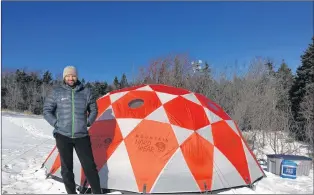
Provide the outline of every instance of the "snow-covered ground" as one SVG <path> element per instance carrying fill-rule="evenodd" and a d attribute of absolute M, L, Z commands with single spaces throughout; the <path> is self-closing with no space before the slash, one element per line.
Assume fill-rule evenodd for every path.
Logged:
<path fill-rule="evenodd" d="M 266 160 L 267 158 L 266 154 L 274 154 L 276 149 L 277 153 L 286 154 L 301 155 L 308 156 L 308 147 L 306 144 L 294 141 L 289 138 L 286 132 L 276 132 L 276 134 L 273 132 L 266 132 L 263 138 L 263 134 L 259 131 L 249 131 L 247 132 L 243 132 L 243 136 L 248 140 L 252 140 L 254 143 L 254 151 L 253 151 L 258 159 L 262 159 Z M 253 143 L 250 144 L 253 146 Z"/>
<path fill-rule="evenodd" d="M 32 194 L 62 194 L 66 193 L 63 184 L 54 180 L 45 178 L 45 170 L 40 167 L 48 154 L 54 146 L 54 140 L 52 136 L 52 127 L 41 117 L 21 114 L 10 112 L 2 112 L 2 116 L 1 120 L 2 124 L 2 152 L 2 176 L 1 180 L 2 184 L 2 194 L 10 193 L 11 194 L 21 193 Z M 297 179 L 285 179 L 265 171 L 267 177 L 258 182 L 255 191 L 245 187 L 221 192 L 218 194 L 276 194 L 280 193 L 297 194 L 313 194 L 313 168 L 308 176 L 297 177 Z M 270 150 L 268 146 L 265 150 Z M 111 192 L 115 194 L 120 192 Z"/>

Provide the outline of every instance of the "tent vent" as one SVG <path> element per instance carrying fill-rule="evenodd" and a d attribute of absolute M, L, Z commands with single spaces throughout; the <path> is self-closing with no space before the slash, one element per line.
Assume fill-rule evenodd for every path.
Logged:
<path fill-rule="evenodd" d="M 213 110 L 218 111 L 219 109 L 217 106 L 210 102 L 208 102 L 208 106 L 213 109 Z"/>
<path fill-rule="evenodd" d="M 137 108 L 141 107 L 144 103 L 145 102 L 141 99 L 135 99 L 131 101 L 128 103 L 128 106 L 131 108 Z"/>

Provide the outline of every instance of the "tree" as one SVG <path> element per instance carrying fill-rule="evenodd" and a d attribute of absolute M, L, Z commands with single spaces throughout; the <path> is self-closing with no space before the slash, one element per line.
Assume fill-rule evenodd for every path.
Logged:
<path fill-rule="evenodd" d="M 42 114 L 42 109 L 46 95 L 50 91 L 54 85 L 62 83 L 62 75 L 58 74 L 56 75 L 55 80 L 52 76 L 52 73 L 48 70 L 40 74 L 37 72 L 27 71 L 18 69 L 11 71 L 6 71 L 2 72 L 2 83 L 1 90 L 2 100 L 1 98 L 2 107 L 10 110 L 19 111 L 27 111 L 34 114 Z M 92 89 L 93 93 L 97 96 L 95 97 L 98 98 L 113 90 L 113 84 L 109 85 L 106 81 L 97 81 L 95 82 L 87 82 L 85 86 Z M 121 83 L 124 85 L 128 85 L 126 77 L 122 75 Z M 120 82 L 116 80 L 116 86 L 120 87 Z M 84 83 L 84 79 L 82 79 L 82 80 Z"/>
<path fill-rule="evenodd" d="M 173 76 L 172 79 L 173 77 L 172 85 L 176 87 L 184 87 L 183 76 L 184 76 L 184 72 L 182 64 L 180 61 L 181 60 L 177 57 L 175 57 L 174 62 L 173 72 Z"/>
<path fill-rule="evenodd" d="M 291 103 L 289 99 L 289 91 L 291 88 L 294 80 L 293 75 L 290 68 L 288 68 L 288 65 L 283 61 L 280 67 L 276 73 L 275 75 L 276 77 L 276 86 L 277 100 L 276 107 L 279 111 L 290 115 L 291 111 Z"/>
<path fill-rule="evenodd" d="M 308 84 L 306 91 L 306 93 L 300 105 L 300 113 L 301 111 L 303 118 L 304 116 L 304 131 L 306 138 L 305 142 L 306 141 L 309 145 L 308 150 L 308 155 L 314 157 L 313 152 L 313 148 L 314 140 L 313 136 L 314 132 L 314 85 L 313 83 L 309 85 Z"/>
<path fill-rule="evenodd" d="M 5 87 L 1 86 L 1 98 L 2 96 L 1 101 L 1 106 L 4 110 L 5 109 L 8 107 L 6 103 L 5 98 L 6 97 L 8 93 L 8 89 Z"/>
<path fill-rule="evenodd" d="M 46 71 L 46 73 L 45 71 L 42 77 L 42 83 L 43 83 L 41 87 L 41 102 L 43 103 L 45 100 L 46 95 L 47 97 L 47 93 L 50 89 L 52 85 L 53 80 L 52 75 L 50 71 Z"/>
<path fill-rule="evenodd" d="M 42 82 L 45 84 L 50 84 L 51 83 L 53 79 L 52 80 L 52 76 L 51 72 L 47 71 L 43 74 Z"/>
<path fill-rule="evenodd" d="M 268 60 L 265 65 L 266 65 L 268 73 L 268 75 L 274 76 L 275 75 L 274 64 L 271 60 Z"/>
<path fill-rule="evenodd" d="M 101 82 L 97 81 L 93 83 L 92 88 L 94 93 L 96 97 L 96 99 L 97 99 L 102 96 L 106 94 L 107 92 L 108 94 L 108 83 L 106 82 Z"/>
<path fill-rule="evenodd" d="M 216 83 L 214 81 L 212 77 L 212 74 L 211 69 L 208 63 L 209 62 L 205 62 L 204 68 L 201 70 L 201 74 L 199 76 L 195 76 L 196 78 L 195 85 L 195 91 L 199 93 L 203 94 L 209 98 L 214 99 L 216 98 L 215 93 L 217 89 Z"/>
<path fill-rule="evenodd" d="M 310 90 L 313 88 L 314 78 L 314 47 L 313 43 L 314 39 L 314 35 L 312 38 L 312 43 L 308 47 L 304 53 L 301 57 L 301 66 L 298 67 L 296 73 L 296 77 L 290 91 L 290 98 L 292 111 L 295 123 L 292 127 L 292 132 L 296 134 L 297 138 L 302 141 L 306 140 L 306 117 L 304 111 L 302 113 L 301 104 L 305 99 L 306 94 L 310 94 Z"/>
<path fill-rule="evenodd" d="M 81 82 L 84 86 L 86 82 L 84 78 L 82 78 L 81 81 Z"/>
<path fill-rule="evenodd" d="M 128 82 L 125 74 L 123 72 L 123 74 L 120 81 L 120 88 L 123 88 L 128 87 Z"/>
<path fill-rule="evenodd" d="M 120 83 L 117 76 L 116 75 L 113 82 L 114 88 L 115 90 L 120 89 Z"/>

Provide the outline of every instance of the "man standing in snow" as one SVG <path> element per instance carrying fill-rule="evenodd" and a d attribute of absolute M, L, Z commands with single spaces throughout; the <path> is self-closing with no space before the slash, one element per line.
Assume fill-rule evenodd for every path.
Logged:
<path fill-rule="evenodd" d="M 67 193 L 70 194 L 76 194 L 76 190 L 73 169 L 73 149 L 74 147 L 80 161 L 87 179 L 91 187 L 94 194 L 101 194 L 100 180 L 92 152 L 91 143 L 87 128 L 94 122 L 98 113 L 98 110 L 95 98 L 90 89 L 85 87 L 78 79 L 77 71 L 75 67 L 71 66 L 64 67 L 63 76 L 63 83 L 59 86 L 55 87 L 48 96 L 45 101 L 43 109 L 43 114 L 46 121 L 55 128 L 53 134 L 56 140 L 56 145 L 60 154 L 61 160 L 61 173 Z M 87 116 L 87 112 L 90 114 Z"/>

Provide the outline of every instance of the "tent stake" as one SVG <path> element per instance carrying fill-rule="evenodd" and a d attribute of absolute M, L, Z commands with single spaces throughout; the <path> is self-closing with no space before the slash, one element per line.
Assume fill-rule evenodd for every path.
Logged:
<path fill-rule="evenodd" d="M 251 183 L 250 185 L 249 183 L 249 188 L 254 191 L 256 190 L 256 185 L 255 185 Z"/>
<path fill-rule="evenodd" d="M 208 193 L 206 182 L 204 182 L 204 183 L 205 194 L 209 194 Z"/>
<path fill-rule="evenodd" d="M 146 184 L 144 184 L 143 187 L 143 194 L 146 194 Z"/>

